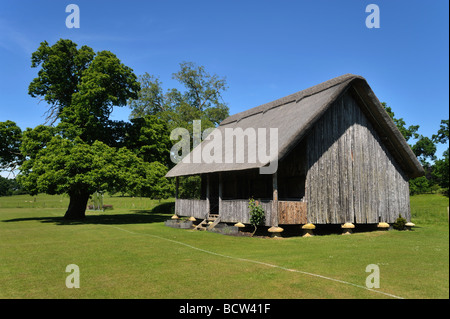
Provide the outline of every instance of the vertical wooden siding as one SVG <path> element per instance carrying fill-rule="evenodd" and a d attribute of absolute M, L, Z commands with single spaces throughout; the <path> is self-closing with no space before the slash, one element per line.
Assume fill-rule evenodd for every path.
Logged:
<path fill-rule="evenodd" d="M 192 216 L 196 218 L 201 218 L 199 219 L 205 218 L 206 214 L 208 213 L 207 210 L 207 201 L 205 200 L 191 199 L 176 199 L 175 206 L 175 211 L 177 215 L 182 216 Z"/>
<path fill-rule="evenodd" d="M 250 223 L 250 213 L 248 208 L 249 200 L 222 200 L 222 205 L 221 210 L 219 214 L 221 218 L 221 222 L 227 222 L 234 223 L 238 222 L 245 223 Z M 270 226 L 271 215 L 272 207 L 272 201 L 260 201 L 259 203 L 264 210 L 265 216 L 266 226 Z"/>
<path fill-rule="evenodd" d="M 305 202 L 293 201 L 278 201 L 278 224 L 307 224 L 307 210 Z M 222 210 L 220 214 L 222 222 L 234 222 L 250 223 L 250 213 L 248 207 L 248 200 L 222 200 Z M 273 212 L 273 201 L 259 201 L 259 203 L 265 212 L 265 226 L 272 226 L 271 220 L 271 216 Z"/>
<path fill-rule="evenodd" d="M 307 137 L 307 174 L 306 189 L 308 221 L 320 224 L 327 223 L 336 224 L 348 222 L 363 223 L 376 223 L 380 221 L 392 223 L 400 214 L 410 221 L 409 192 L 408 180 L 394 159 L 385 147 L 370 123 L 354 99 L 347 93 L 333 104 L 323 116 L 316 123 Z"/>

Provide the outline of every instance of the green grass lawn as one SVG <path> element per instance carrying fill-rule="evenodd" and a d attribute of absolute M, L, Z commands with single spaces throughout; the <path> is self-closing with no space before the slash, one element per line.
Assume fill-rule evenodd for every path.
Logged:
<path fill-rule="evenodd" d="M 0 197 L 0 298 L 390 298 L 389 294 L 405 298 L 449 298 L 449 231 L 447 211 L 448 198 L 438 195 L 411 196 L 412 221 L 418 226 L 411 232 L 400 231 L 356 233 L 350 236 L 332 235 L 317 236 L 309 238 L 295 237 L 276 239 L 237 237 L 165 227 L 163 222 L 171 216 L 169 201 L 152 201 L 143 198 L 107 197 L 103 203 L 113 205 L 115 209 L 104 212 L 88 212 L 84 222 L 67 222 L 62 219 L 68 202 L 68 197 L 40 195 L 35 198 L 28 196 Z M 380 270 L 380 289 L 364 290 L 368 264 L 377 264 Z M 80 270 L 80 289 L 70 289 L 65 286 L 68 264 L 77 264 Z"/>

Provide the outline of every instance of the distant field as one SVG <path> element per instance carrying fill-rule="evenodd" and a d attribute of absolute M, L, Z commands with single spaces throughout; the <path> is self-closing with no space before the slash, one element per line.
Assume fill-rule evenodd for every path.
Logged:
<path fill-rule="evenodd" d="M 4 197 L 0 197 L 0 208 L 56 208 L 67 209 L 69 203 L 69 199 L 68 195 L 51 195 L 41 194 L 37 196 L 23 195 Z M 160 203 L 173 202 L 174 199 L 163 200 L 159 201 L 141 197 L 125 197 L 104 195 L 103 204 L 108 205 L 113 205 L 113 208 L 118 209 L 151 209 L 160 204 Z M 90 200 L 88 204 L 93 203 Z"/>
<path fill-rule="evenodd" d="M 68 196 L 39 195 L 35 197 L 27 196 L 0 197 L 0 298 L 396 298 L 449 298 L 449 231 L 447 210 L 448 198 L 438 195 L 421 195 L 411 197 L 412 220 L 418 226 L 411 232 L 397 231 L 356 233 L 350 236 L 333 235 L 317 236 L 309 238 L 295 237 L 272 239 L 237 237 L 165 227 L 163 221 L 170 218 L 173 199 L 159 202 L 143 198 L 117 197 L 105 197 L 104 204 L 113 205 L 114 209 L 103 212 L 88 212 L 86 220 L 79 222 L 67 222 L 62 217 L 68 204 Z M 65 270 L 68 264 L 77 264 L 80 270 L 80 289 L 68 289 L 64 283 L 68 274 Z M 377 264 L 380 270 L 380 289 L 365 290 L 368 264 Z"/>
<path fill-rule="evenodd" d="M 411 196 L 411 214 L 413 222 L 420 224 L 431 225 L 435 224 L 440 225 L 447 223 L 448 224 L 449 219 L 447 207 L 449 206 L 449 198 L 439 195 L 424 194 L 420 195 Z"/>

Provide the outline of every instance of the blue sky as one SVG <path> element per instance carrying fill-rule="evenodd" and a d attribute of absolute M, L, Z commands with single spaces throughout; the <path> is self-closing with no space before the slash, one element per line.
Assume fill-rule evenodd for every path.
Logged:
<path fill-rule="evenodd" d="M 139 75 L 145 72 L 158 76 L 166 89 L 178 86 L 171 76 L 178 68 L 179 62 L 190 61 L 205 66 L 207 71 L 226 77 L 229 88 L 223 96 L 233 114 L 301 90 L 345 73 L 353 73 L 365 77 L 379 99 L 388 103 L 399 118 L 403 117 L 408 125 L 419 124 L 421 135 L 430 136 L 436 132 L 442 119 L 449 118 L 449 3 L 445 0 L 423 1 L 357 1 L 353 0 L 285 1 L 236 1 L 232 0 L 222 1 L 169 1 L 104 1 L 48 0 L 44 1 L 2 0 L 0 10 L 0 121 L 13 120 L 24 129 L 44 123 L 45 104 L 27 95 L 28 86 L 37 73 L 37 69 L 31 69 L 31 55 L 44 39 L 53 45 L 59 38 L 68 38 L 80 45 L 88 45 L 96 51 L 110 50 Z M 380 29 L 368 29 L 365 24 L 366 16 L 365 8 L 372 2 L 380 7 Z M 64 23 L 68 14 L 64 10 L 72 2 L 80 7 L 80 29 L 68 29 Z M 130 111 L 127 107 L 114 110 L 113 119 L 127 119 Z M 440 146 L 437 151 L 439 156 L 446 147 Z"/>

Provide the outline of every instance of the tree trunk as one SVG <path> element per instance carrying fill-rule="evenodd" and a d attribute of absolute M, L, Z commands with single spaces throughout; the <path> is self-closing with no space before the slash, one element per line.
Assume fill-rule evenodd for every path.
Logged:
<path fill-rule="evenodd" d="M 77 192 L 73 194 L 69 194 L 70 196 L 70 201 L 69 206 L 64 216 L 65 219 L 76 220 L 85 218 L 85 213 L 90 194 L 87 193 Z"/>

